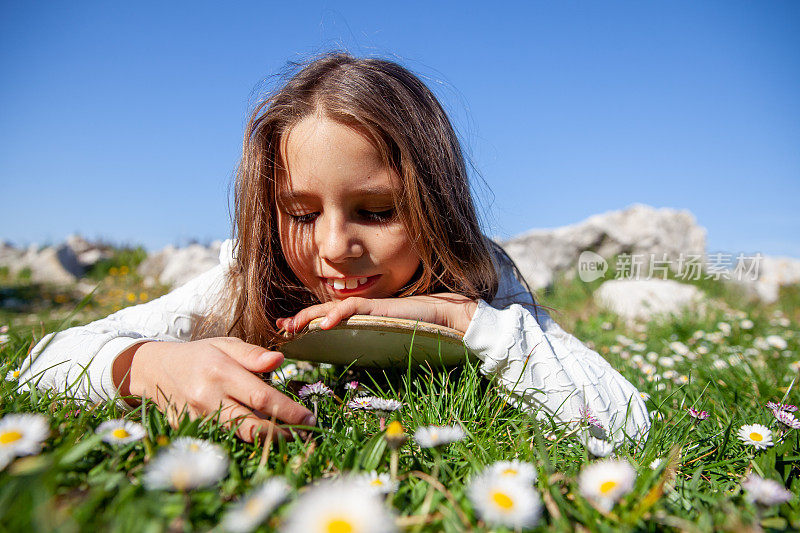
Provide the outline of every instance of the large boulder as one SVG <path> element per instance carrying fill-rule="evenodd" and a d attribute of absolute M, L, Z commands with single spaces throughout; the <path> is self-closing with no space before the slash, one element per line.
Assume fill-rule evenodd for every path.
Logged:
<path fill-rule="evenodd" d="M 147 283 L 157 283 L 168 286 L 178 286 L 205 272 L 219 264 L 220 241 L 215 241 L 208 247 L 198 244 L 193 244 L 179 249 L 170 245 L 158 252 L 150 255 L 141 263 L 137 270 Z"/>
<path fill-rule="evenodd" d="M 667 208 L 658 208 L 637 204 L 622 210 L 596 215 L 578 223 L 550 230 L 538 229 L 529 231 L 500 244 L 517 264 L 522 274 L 534 288 L 544 288 L 552 283 L 554 276 L 563 273 L 574 275 L 581 253 L 588 250 L 606 258 L 621 254 L 641 254 L 661 260 L 664 253 L 668 261 L 677 262 L 682 254 L 702 254 L 705 250 L 706 230 L 698 225 L 690 211 Z"/>
<path fill-rule="evenodd" d="M 694 286 L 677 282 L 673 280 L 654 279 L 644 280 L 634 280 L 616 279 L 606 281 L 594 292 L 594 299 L 599 305 L 615 313 L 629 323 L 637 321 L 648 321 L 659 316 L 680 314 L 688 307 L 702 304 L 704 293 Z"/>
<path fill-rule="evenodd" d="M 15 276 L 19 275 L 24 271 L 29 271 L 30 279 L 35 282 L 53 284 L 68 284 L 73 283 L 85 273 L 85 269 L 78 260 L 77 256 L 71 248 L 65 244 L 41 248 L 34 244 L 25 249 L 19 249 L 4 243 L 0 247 L 0 266 L 8 268 L 10 275 Z"/>

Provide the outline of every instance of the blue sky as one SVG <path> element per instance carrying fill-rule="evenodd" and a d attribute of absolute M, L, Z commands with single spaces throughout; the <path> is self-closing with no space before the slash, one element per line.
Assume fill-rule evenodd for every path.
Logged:
<path fill-rule="evenodd" d="M 490 235 L 508 237 L 531 228 L 559 226 L 635 203 L 690 209 L 708 231 L 709 249 L 800 256 L 800 2 L 677 1 L 663 2 L 305 2 L 301 3 L 243 2 L 3 2 L 0 8 L 0 171 L 4 199 L 0 215 L 0 237 L 18 244 L 58 242 L 72 232 L 155 248 L 196 238 L 203 241 L 229 236 L 228 185 L 237 163 L 248 106 L 264 80 L 289 61 L 333 48 L 345 48 L 356 54 L 394 58 L 422 76 L 444 102 L 485 185 L 475 187 Z"/>

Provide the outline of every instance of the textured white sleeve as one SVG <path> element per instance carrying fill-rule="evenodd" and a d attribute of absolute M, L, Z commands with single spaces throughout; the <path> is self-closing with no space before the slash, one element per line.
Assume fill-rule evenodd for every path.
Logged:
<path fill-rule="evenodd" d="M 120 408 L 131 409 L 118 395 L 112 377 L 112 366 L 117 357 L 133 345 L 150 341 L 185 341 L 190 339 L 198 316 L 206 314 L 217 301 L 225 285 L 225 279 L 232 260 L 230 241 L 226 241 L 220 254 L 221 264 L 158 299 L 140 305 L 129 307 L 89 324 L 46 335 L 33 349 L 22 365 L 19 381 L 21 390 L 27 390 L 32 384 L 40 389 L 55 389 L 77 399 L 87 399 L 93 402 L 116 399 Z"/>
<path fill-rule="evenodd" d="M 508 304 L 509 295 L 525 290 L 509 271 L 501 273 L 501 281 L 498 296 L 491 305 L 481 300 L 464 337 L 465 346 L 482 360 L 481 370 L 484 374 L 495 377 L 509 392 L 514 403 L 530 412 L 544 410 L 562 422 L 569 423 L 581 419 L 586 407 L 599 420 L 615 442 L 622 442 L 626 437 L 636 440 L 645 439 L 650 426 L 648 413 L 640 393 L 602 357 L 565 331 L 542 309 L 536 309 L 535 314 L 527 306 L 512 304 L 504 308 L 497 307 Z"/>

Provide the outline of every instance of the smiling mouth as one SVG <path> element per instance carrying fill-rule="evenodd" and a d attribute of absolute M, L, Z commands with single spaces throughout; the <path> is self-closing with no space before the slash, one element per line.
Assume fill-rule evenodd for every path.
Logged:
<path fill-rule="evenodd" d="M 346 294 L 350 292 L 357 292 L 371 286 L 381 275 L 373 275 L 375 276 L 346 278 L 323 278 L 324 282 L 338 293 Z"/>

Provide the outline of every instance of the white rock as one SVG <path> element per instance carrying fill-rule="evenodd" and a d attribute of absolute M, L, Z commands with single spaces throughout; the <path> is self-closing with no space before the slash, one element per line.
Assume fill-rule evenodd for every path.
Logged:
<path fill-rule="evenodd" d="M 628 322 L 632 322 L 637 320 L 648 321 L 660 315 L 679 314 L 688 306 L 701 303 L 705 293 L 691 285 L 684 284 L 671 280 L 652 279 L 654 280 L 610 280 L 603 283 L 594 293 L 594 297 L 598 304 L 615 313 Z"/>
<path fill-rule="evenodd" d="M 169 286 L 178 286 L 207 271 L 219 264 L 219 257 L 221 242 L 217 240 L 208 247 L 198 244 L 193 244 L 183 248 L 177 248 L 169 245 L 159 252 L 152 254 L 139 265 L 138 272 L 142 277 L 156 280 L 161 284 Z"/>
<path fill-rule="evenodd" d="M 766 303 L 773 303 L 778 300 L 779 291 L 782 286 L 792 285 L 800 283 L 800 260 L 786 257 L 763 256 L 755 269 L 758 279 L 734 279 L 735 282 L 741 283 L 747 292 L 756 296 Z"/>
<path fill-rule="evenodd" d="M 623 253 L 653 255 L 656 260 L 661 260 L 664 253 L 669 261 L 677 262 L 681 254 L 702 254 L 705 249 L 705 230 L 696 224 L 694 216 L 688 211 L 665 208 L 659 209 L 644 205 L 636 204 L 624 210 L 609 212 L 593 216 L 580 223 L 549 230 L 532 230 L 500 244 L 517 264 L 522 274 L 533 288 L 542 288 L 551 284 L 555 275 L 566 272 L 573 275 L 581 252 L 589 250 L 607 258 Z"/>

